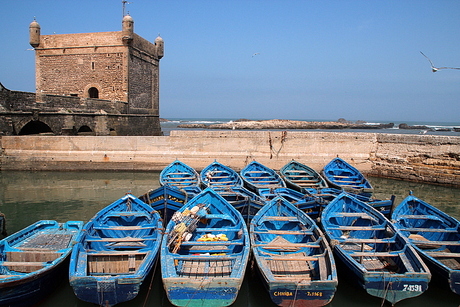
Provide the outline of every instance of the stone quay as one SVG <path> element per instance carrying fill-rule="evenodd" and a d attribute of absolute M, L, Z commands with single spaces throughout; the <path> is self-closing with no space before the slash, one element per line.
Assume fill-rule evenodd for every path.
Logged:
<path fill-rule="evenodd" d="M 2 136 L 0 140 L 1 149 L 0 162 L 0 170 L 5 171 L 15 170 L 28 171 L 82 171 L 86 170 L 123 171 L 159 171 L 172 162 L 177 159 L 199 170 L 216 160 L 237 170 L 241 170 L 250 161 L 255 160 L 277 171 L 290 160 L 294 159 L 319 171 L 332 159 L 338 156 L 350 163 L 366 175 L 460 187 L 460 137 L 450 136 L 339 132 L 221 130 L 223 131 L 189 130 L 174 130 L 167 136 Z"/>

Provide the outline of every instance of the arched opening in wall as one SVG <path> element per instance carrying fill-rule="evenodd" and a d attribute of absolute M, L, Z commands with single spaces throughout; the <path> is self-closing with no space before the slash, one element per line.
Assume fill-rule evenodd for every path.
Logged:
<path fill-rule="evenodd" d="M 99 98 L 99 92 L 97 88 L 93 87 L 92 87 L 88 89 L 88 97 L 91 98 Z"/>
<path fill-rule="evenodd" d="M 93 130 L 89 127 L 85 125 L 83 126 L 81 126 L 77 132 L 78 135 L 94 135 Z"/>
<path fill-rule="evenodd" d="M 40 121 L 31 121 L 25 125 L 20 131 L 18 135 L 23 135 L 42 134 L 54 134 L 50 127 L 46 124 Z"/>

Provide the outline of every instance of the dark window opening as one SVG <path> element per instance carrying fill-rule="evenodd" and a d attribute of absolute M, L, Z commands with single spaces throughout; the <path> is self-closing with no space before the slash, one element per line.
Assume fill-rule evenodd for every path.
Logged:
<path fill-rule="evenodd" d="M 88 94 L 89 98 L 99 98 L 99 96 L 98 89 L 94 87 L 92 87 L 88 90 Z"/>
<path fill-rule="evenodd" d="M 46 124 L 40 121 L 32 121 L 28 123 L 20 130 L 19 135 L 25 135 L 50 133 L 53 134 L 53 132 L 50 127 Z"/>
<path fill-rule="evenodd" d="M 85 125 L 83 126 L 81 126 L 78 131 L 78 133 L 83 132 L 92 132 L 92 129 L 89 127 Z"/>

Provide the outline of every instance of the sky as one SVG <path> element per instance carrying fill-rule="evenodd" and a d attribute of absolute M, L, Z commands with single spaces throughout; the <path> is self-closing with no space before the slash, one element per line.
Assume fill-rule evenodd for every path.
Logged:
<path fill-rule="evenodd" d="M 165 54 L 160 63 L 160 118 L 217 118 L 335 120 L 339 119 L 393 122 L 460 122 L 460 70 L 446 69 L 433 73 L 428 60 L 421 55 L 420 50 L 429 57 L 436 67 L 460 67 L 460 1 L 456 0 L 331 1 L 327 0 L 133 0 L 126 4 L 126 11 L 134 18 L 134 32 L 152 42 L 160 33 L 165 45 Z M 0 38 L 3 44 L 0 50 L 0 82 L 10 90 L 35 92 L 34 51 L 30 50 L 28 27 L 35 17 L 41 28 L 41 34 L 57 34 L 120 31 L 123 12 L 121 0 L 26 0 L 14 1 L 0 0 Z"/>

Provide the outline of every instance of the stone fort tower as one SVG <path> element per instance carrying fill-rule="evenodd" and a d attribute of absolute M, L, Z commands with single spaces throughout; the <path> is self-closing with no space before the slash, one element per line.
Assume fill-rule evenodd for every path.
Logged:
<path fill-rule="evenodd" d="M 159 63 L 164 54 L 164 41 L 159 35 L 152 43 L 134 33 L 134 22 L 132 16 L 124 15 L 122 22 L 122 30 L 115 32 L 45 35 L 41 35 L 39 23 L 35 20 L 29 25 L 30 45 L 35 49 L 36 79 L 36 94 L 11 91 L 0 85 L 0 117 L 5 119 L 0 125 L 0 134 L 7 135 L 41 133 L 66 134 L 90 133 L 97 135 L 162 135 L 159 117 Z"/>

